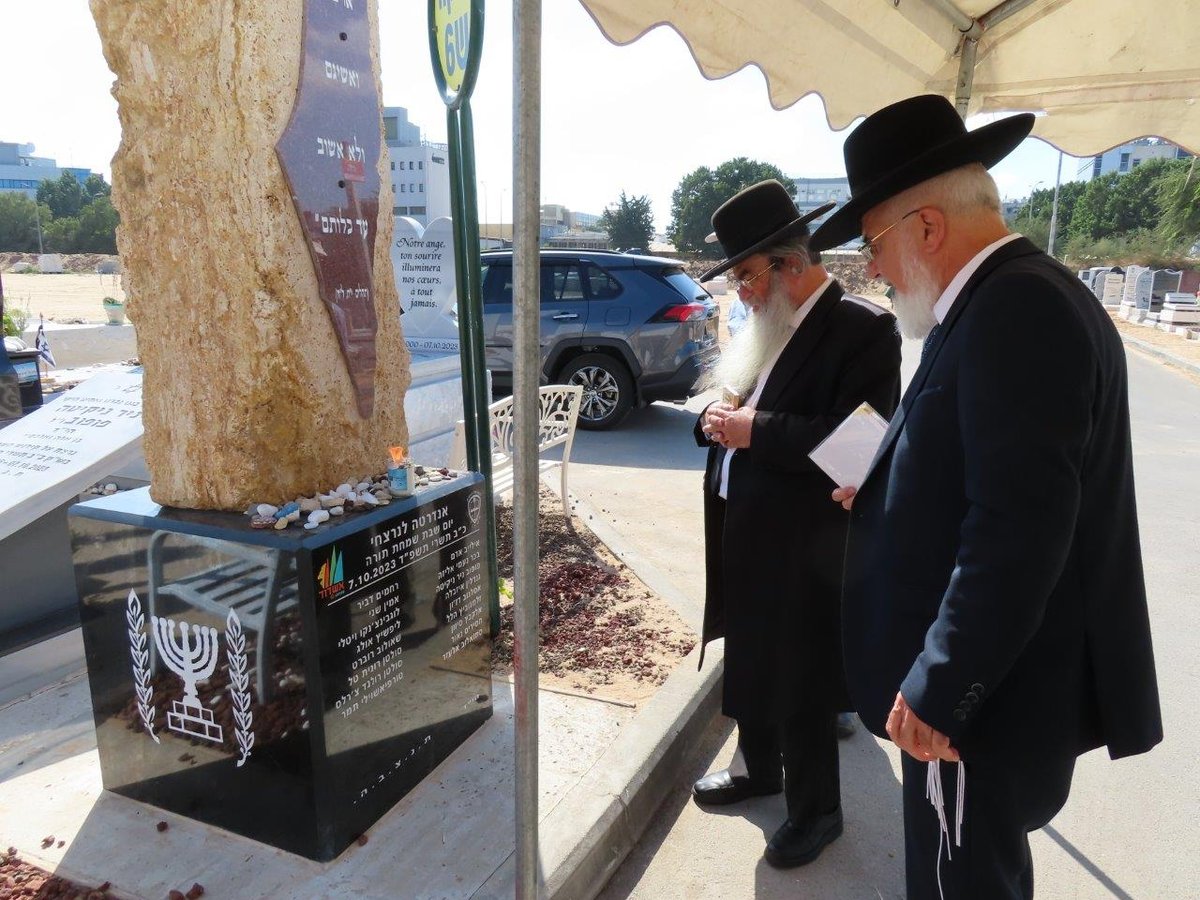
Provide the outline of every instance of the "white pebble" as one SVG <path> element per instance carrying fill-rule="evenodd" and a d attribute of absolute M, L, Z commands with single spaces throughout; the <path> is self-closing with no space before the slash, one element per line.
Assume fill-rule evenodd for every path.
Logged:
<path fill-rule="evenodd" d="M 279 508 L 270 504 L 262 503 L 264 504 L 258 504 L 256 508 L 258 515 L 266 517 L 273 517 L 277 513 Z"/>
<path fill-rule="evenodd" d="M 371 484 L 367 481 L 361 481 L 356 486 L 355 490 L 361 493 L 361 492 L 369 490 L 371 488 Z"/>
<path fill-rule="evenodd" d="M 344 513 L 344 508 L 341 506 L 335 506 L 328 510 L 329 514 L 333 516 L 342 516 Z"/>
<path fill-rule="evenodd" d="M 336 494 L 344 497 L 351 493 L 353 489 L 349 483 L 344 483 L 338 486 L 334 492 Z"/>
<path fill-rule="evenodd" d="M 359 496 L 359 501 L 364 504 L 370 506 L 377 506 L 379 502 L 374 495 L 368 492 L 362 492 Z"/>
<path fill-rule="evenodd" d="M 308 515 L 308 523 L 319 524 L 326 521 L 331 517 L 329 511 L 325 510 L 314 510 Z"/>
<path fill-rule="evenodd" d="M 312 530 L 318 528 L 320 523 L 312 522 L 306 522 L 303 527 L 307 530 Z"/>

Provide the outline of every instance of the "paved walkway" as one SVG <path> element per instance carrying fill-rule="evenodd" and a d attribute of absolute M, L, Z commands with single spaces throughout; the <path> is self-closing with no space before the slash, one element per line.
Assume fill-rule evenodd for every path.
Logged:
<path fill-rule="evenodd" d="M 1142 543 L 1166 731 L 1165 742 L 1149 754 L 1113 763 L 1100 751 L 1079 760 L 1071 800 L 1050 826 L 1031 836 L 1040 898 L 1145 898 L 1177 900 L 1200 897 L 1200 824 L 1195 816 L 1200 804 L 1200 716 L 1195 715 L 1196 649 L 1200 644 L 1200 569 L 1195 552 L 1200 543 L 1200 388 L 1179 374 L 1135 352 L 1128 353 Z M 902 827 L 899 806 L 899 754 L 892 745 L 861 732 L 842 746 L 842 779 L 847 832 L 811 866 L 781 873 L 760 858 L 766 839 L 783 818 L 783 801 L 775 796 L 713 813 L 692 804 L 687 791 L 693 778 L 727 764 L 736 745 L 729 720 L 718 719 L 686 768 L 679 770 L 676 784 L 640 844 L 600 896 L 604 900 L 755 898 L 759 900 L 903 898 Z M 919 346 L 906 341 L 906 373 L 909 378 Z"/>

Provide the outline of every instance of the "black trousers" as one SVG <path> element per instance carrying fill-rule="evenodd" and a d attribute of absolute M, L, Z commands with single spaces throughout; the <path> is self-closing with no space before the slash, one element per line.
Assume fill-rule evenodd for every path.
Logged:
<path fill-rule="evenodd" d="M 812 712 L 793 716 L 782 723 L 761 723 L 738 720 L 738 743 L 750 778 L 757 782 L 777 783 L 782 776 L 789 820 L 797 824 L 804 824 L 840 807 L 840 785 L 838 748 L 836 732 L 836 714 L 831 712 Z"/>
<path fill-rule="evenodd" d="M 938 767 L 949 839 L 941 831 L 937 812 L 926 796 L 929 765 L 902 754 L 907 900 L 1026 900 L 1033 897 L 1034 875 L 1027 833 L 1046 825 L 1067 801 L 1075 762 L 1075 755 L 1047 754 L 1025 760 L 1008 756 L 973 760 L 965 764 L 964 795 L 960 846 L 954 846 L 957 823 L 958 764 L 942 762 Z"/>

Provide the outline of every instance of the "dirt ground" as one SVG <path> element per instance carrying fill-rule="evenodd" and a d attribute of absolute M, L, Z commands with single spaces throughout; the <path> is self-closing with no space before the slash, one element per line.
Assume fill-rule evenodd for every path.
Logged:
<path fill-rule="evenodd" d="M 565 519 L 559 498 L 543 487 L 539 505 L 539 592 L 540 598 L 539 687 L 582 694 L 633 706 L 650 697 L 694 646 L 697 637 L 668 604 L 643 584 L 578 518 Z M 512 676 L 513 581 L 512 508 L 506 504 L 497 507 L 499 571 L 507 589 L 501 595 L 501 633 L 495 643 L 493 671 L 500 677 Z"/>
<path fill-rule="evenodd" d="M 101 300 L 108 295 L 123 302 L 125 298 L 120 275 L 80 274 L 18 274 L 6 272 L 2 276 L 6 310 L 19 309 L 26 311 L 27 327 L 35 327 L 41 314 L 47 321 L 62 323 L 103 323 L 107 321 Z"/>

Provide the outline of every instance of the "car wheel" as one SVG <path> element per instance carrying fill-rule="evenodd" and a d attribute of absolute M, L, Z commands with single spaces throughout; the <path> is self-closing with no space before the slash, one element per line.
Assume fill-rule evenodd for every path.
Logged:
<path fill-rule="evenodd" d="M 601 353 L 588 353 L 575 358 L 564 367 L 559 374 L 559 382 L 571 385 L 580 385 L 583 389 L 577 426 L 587 430 L 604 430 L 615 426 L 623 420 L 634 404 L 634 387 L 632 378 L 624 365 L 612 357 Z"/>

